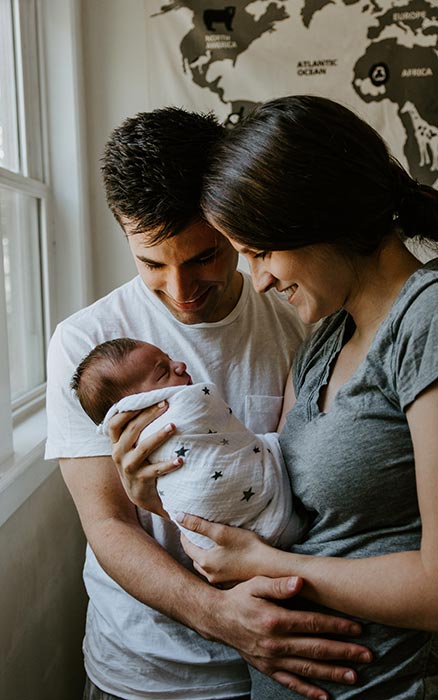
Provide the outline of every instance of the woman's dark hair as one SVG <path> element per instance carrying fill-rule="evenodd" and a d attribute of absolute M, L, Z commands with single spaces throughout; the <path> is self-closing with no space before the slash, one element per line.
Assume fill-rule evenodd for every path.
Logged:
<path fill-rule="evenodd" d="M 438 192 L 426 185 L 418 184 L 390 154 L 385 144 L 377 132 L 347 108 L 326 98 L 311 96 L 291 96 L 270 101 L 257 108 L 218 144 L 210 169 L 204 180 L 202 207 L 209 222 L 241 244 L 260 250 L 286 250 L 319 243 L 335 244 L 347 253 L 369 254 L 377 249 L 384 237 L 396 227 L 407 237 L 416 236 L 438 240 Z"/>

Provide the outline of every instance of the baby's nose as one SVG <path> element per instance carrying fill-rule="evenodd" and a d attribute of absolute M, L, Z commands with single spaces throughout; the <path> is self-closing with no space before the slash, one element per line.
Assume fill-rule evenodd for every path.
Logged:
<path fill-rule="evenodd" d="M 178 375 L 182 375 L 186 371 L 187 367 L 185 363 L 183 362 L 176 362 L 174 368 L 175 373 Z"/>

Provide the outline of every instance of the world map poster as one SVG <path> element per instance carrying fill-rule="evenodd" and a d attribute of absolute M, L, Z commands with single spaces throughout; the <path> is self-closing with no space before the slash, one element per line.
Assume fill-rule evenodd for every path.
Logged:
<path fill-rule="evenodd" d="M 349 107 L 376 128 L 396 156 L 419 182 L 438 186 L 438 0 L 242 0 L 227 4 L 227 0 L 145 0 L 147 52 L 148 105 L 150 109 L 167 105 L 181 106 L 196 111 L 213 111 L 227 126 L 232 127 L 254 106 L 269 99 L 290 94 L 311 94 L 329 97 Z"/>

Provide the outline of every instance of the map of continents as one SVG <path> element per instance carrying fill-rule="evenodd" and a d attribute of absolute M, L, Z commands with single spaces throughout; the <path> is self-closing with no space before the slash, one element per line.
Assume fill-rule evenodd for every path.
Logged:
<path fill-rule="evenodd" d="M 438 62 L 437 48 L 438 24 L 438 6 L 424 0 L 413 0 L 392 6 L 388 11 L 377 14 L 378 25 L 370 28 L 368 34 L 370 41 L 368 48 L 355 64 L 353 84 L 359 96 L 366 102 L 389 100 L 395 104 L 407 136 L 404 151 L 412 175 L 420 181 L 432 185 L 438 180 Z"/>
<path fill-rule="evenodd" d="M 212 0 L 206 3 L 201 0 L 176 1 L 161 5 L 161 13 L 188 7 L 193 14 L 193 26 L 183 38 L 180 44 L 182 67 L 185 72 L 189 71 L 193 82 L 201 88 L 205 88 L 216 94 L 223 103 L 229 106 L 229 112 L 225 121 L 231 125 L 236 122 L 257 103 L 243 98 L 236 100 L 228 99 L 221 84 L 222 75 L 209 80 L 208 76 L 209 70 L 213 64 L 224 61 L 232 61 L 234 68 L 238 71 L 237 60 L 240 54 L 247 51 L 252 44 L 266 33 L 275 31 L 276 23 L 289 18 L 284 2 L 263 2 L 261 12 L 254 15 L 248 12 L 248 7 L 258 4 L 251 0 L 236 2 L 232 5 L 227 5 L 222 1 Z M 264 101 L 262 95 L 260 101 Z"/>
<path fill-rule="evenodd" d="M 210 96 L 210 101 L 195 95 L 192 104 L 187 104 L 187 96 L 181 96 L 179 103 L 195 109 L 213 109 L 230 127 L 257 103 L 281 94 L 302 93 L 323 94 L 353 107 L 382 133 L 395 153 L 419 181 L 438 185 L 438 1 L 432 0 L 238 0 L 228 6 L 228 0 L 176 0 L 158 1 L 145 6 L 155 5 L 155 11 L 147 12 L 149 24 L 160 21 L 160 31 L 175 39 L 165 45 L 168 54 L 176 51 L 172 65 L 176 95 L 183 79 Z"/>

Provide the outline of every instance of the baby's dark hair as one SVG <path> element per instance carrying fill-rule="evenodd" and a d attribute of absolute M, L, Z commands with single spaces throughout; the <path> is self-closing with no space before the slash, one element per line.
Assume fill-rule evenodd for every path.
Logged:
<path fill-rule="evenodd" d="M 131 388 L 125 385 L 123 378 L 116 371 L 120 365 L 130 354 L 134 350 L 138 348 L 140 341 L 129 338 L 117 338 L 102 343 L 93 348 L 89 354 L 79 364 L 69 386 L 76 394 L 82 407 L 89 417 L 98 425 L 103 421 L 107 412 L 112 405 L 131 392 Z"/>

